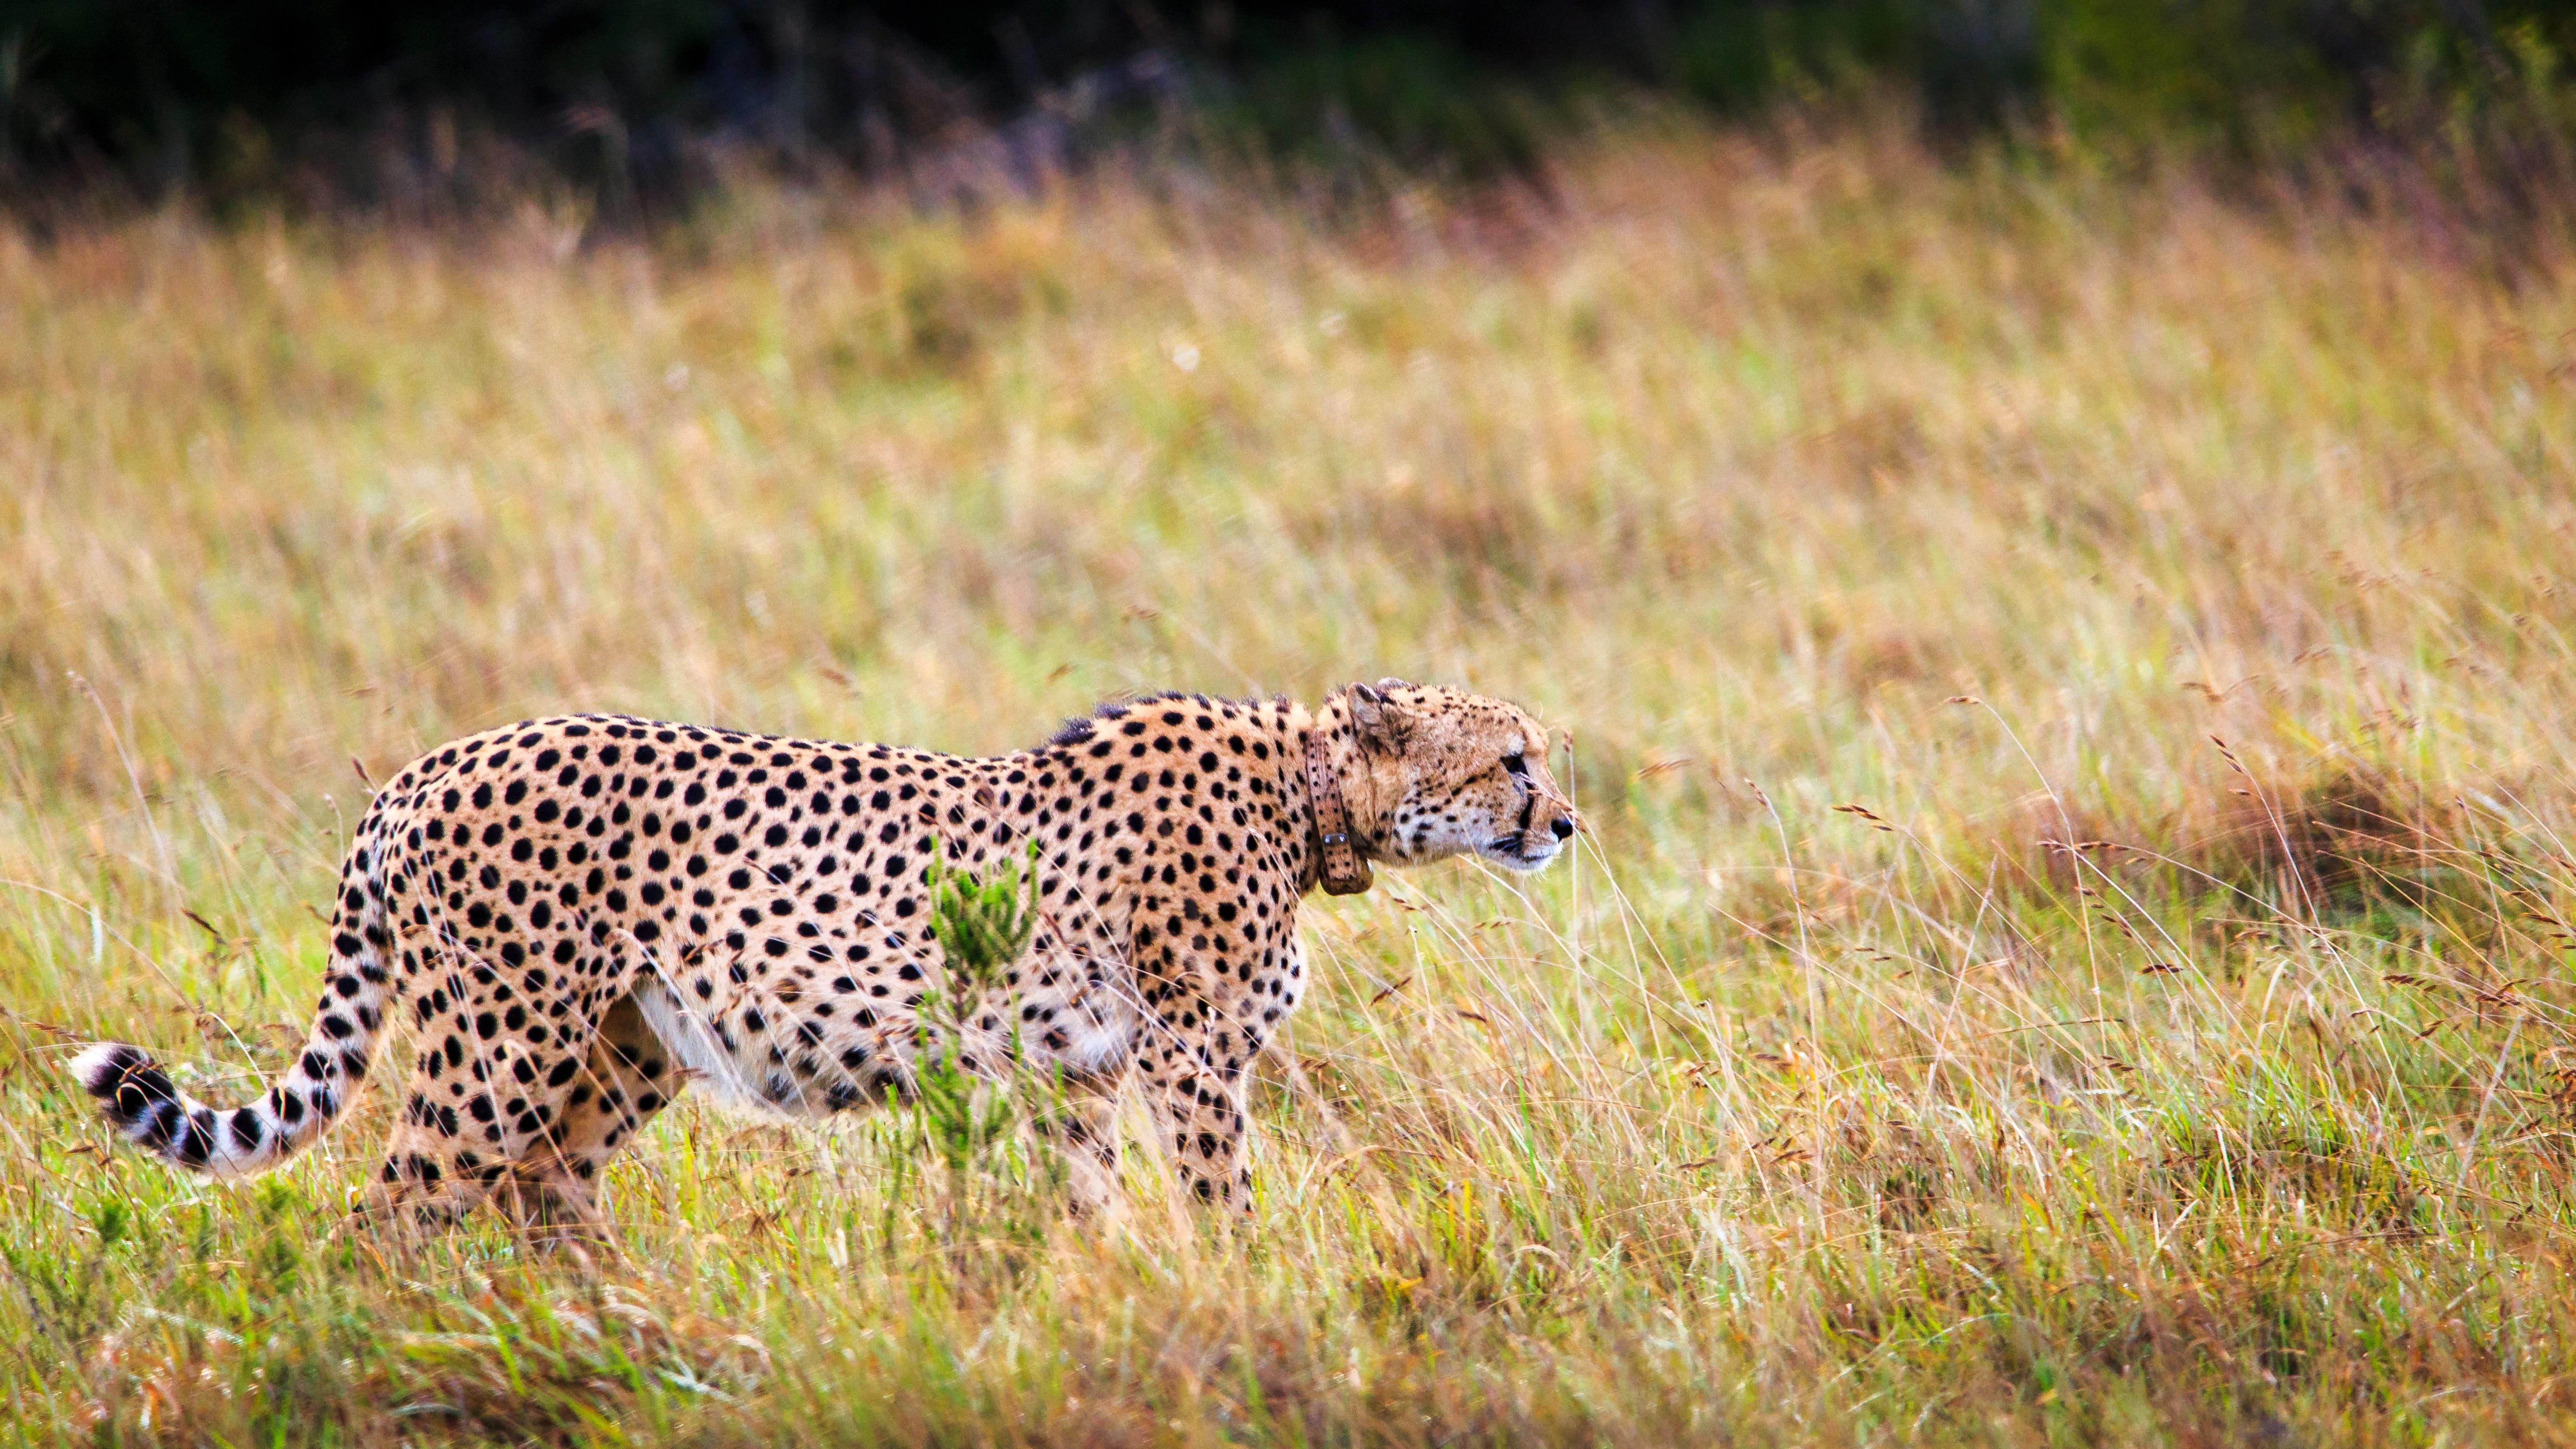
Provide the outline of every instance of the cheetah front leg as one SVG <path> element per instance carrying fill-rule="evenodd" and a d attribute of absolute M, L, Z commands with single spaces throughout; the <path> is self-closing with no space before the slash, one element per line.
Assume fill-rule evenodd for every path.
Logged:
<path fill-rule="evenodd" d="M 1199 1202 L 1224 1205 L 1235 1216 L 1248 1215 L 1252 1207 L 1247 1112 L 1249 1050 L 1234 1050 L 1238 1033 L 1226 1026 L 1187 1028 L 1166 1021 L 1155 1033 L 1161 1039 L 1141 1055 L 1137 1070 L 1160 1135 L 1169 1146 L 1183 1189 Z"/>
<path fill-rule="evenodd" d="M 1160 1137 L 1168 1144 L 1184 1191 L 1200 1202 L 1222 1205 L 1238 1218 L 1252 1209 L 1247 1116 L 1250 1068 L 1267 1038 L 1266 1024 L 1249 1020 L 1247 984 L 1260 972 L 1243 958 L 1257 949 L 1232 928 L 1202 917 L 1195 904 L 1184 902 L 1158 941 L 1149 927 L 1139 929 L 1130 949 L 1147 1013 L 1136 1036 L 1133 1059 Z M 1149 917 L 1162 906 L 1158 897 L 1143 902 Z"/>

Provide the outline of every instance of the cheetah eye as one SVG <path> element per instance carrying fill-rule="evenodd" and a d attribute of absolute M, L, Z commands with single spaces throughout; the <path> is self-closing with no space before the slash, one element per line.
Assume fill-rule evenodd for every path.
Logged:
<path fill-rule="evenodd" d="M 1526 776 L 1528 768 L 1525 756 L 1519 752 L 1503 756 L 1502 764 L 1506 771 L 1517 778 Z"/>

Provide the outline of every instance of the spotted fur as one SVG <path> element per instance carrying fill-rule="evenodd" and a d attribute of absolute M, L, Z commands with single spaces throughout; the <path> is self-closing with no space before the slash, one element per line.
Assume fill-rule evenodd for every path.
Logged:
<path fill-rule="evenodd" d="M 956 1048 L 971 1069 L 990 1072 L 1016 1055 L 1064 1084 L 1076 1191 L 1095 1202 L 1111 1191 L 1111 1103 L 1130 1081 L 1142 1088 L 1187 1185 L 1200 1198 L 1248 1206 L 1245 1073 L 1306 987 L 1295 912 L 1317 872 L 1303 757 L 1311 738 L 1343 782 L 1355 838 L 1368 859 L 1400 865 L 1474 852 L 1521 870 L 1545 865 L 1576 825 L 1547 771 L 1545 732 L 1507 702 L 1390 680 L 1337 692 L 1318 708 L 1167 695 L 1107 706 L 1030 751 L 979 759 L 595 715 L 531 721 L 447 744 L 399 772 L 367 811 L 341 872 L 326 983 L 304 1051 L 264 1097 L 228 1111 L 195 1102 L 138 1048 L 102 1043 L 76 1057 L 71 1070 L 124 1135 L 172 1164 L 222 1178 L 262 1172 L 315 1140 L 347 1106 L 389 1025 L 401 1020 L 419 1046 L 377 1192 L 382 1205 L 449 1219 L 501 1188 L 553 1218 L 589 1225 L 604 1164 L 691 1079 L 770 1112 L 817 1116 L 908 1093 L 929 1034 L 920 1008 L 941 977 L 925 879 L 934 857 L 979 872 L 1036 846 L 1039 923 L 1028 950 L 970 1013 Z"/>

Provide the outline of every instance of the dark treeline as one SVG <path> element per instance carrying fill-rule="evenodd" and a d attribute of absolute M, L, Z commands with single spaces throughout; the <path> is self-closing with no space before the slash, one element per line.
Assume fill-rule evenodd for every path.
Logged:
<path fill-rule="evenodd" d="M 1929 124 L 1962 132 L 2000 125 L 2261 151 L 2336 136 L 2559 125 L 2576 14 L 2568 0 L 1375 0 L 961 0 L 931 7 L 812 0 L 430 0 L 369 6 L 332 0 L 17 0 L 0 8 L 0 181 L 25 196 L 74 178 L 217 195 L 303 186 L 341 198 L 506 157 L 523 171 L 573 178 L 631 202 L 683 192 L 714 156 L 881 172 L 976 143 L 1014 167 L 1068 165 L 1082 148 L 1187 117 L 1193 134 L 1241 139 L 1274 155 L 1321 162 L 1354 156 L 1475 175 L 1524 163 L 1548 128 L 1606 97 L 1658 93 L 1725 111 L 1890 82 L 1919 96 Z"/>

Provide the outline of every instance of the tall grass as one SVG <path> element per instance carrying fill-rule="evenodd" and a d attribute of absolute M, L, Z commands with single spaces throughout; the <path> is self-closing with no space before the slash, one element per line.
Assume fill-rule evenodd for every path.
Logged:
<path fill-rule="evenodd" d="M 2193 176 L 1930 157 L 1891 130 L 1629 132 L 1559 149 L 1536 190 L 1403 195 L 1376 221 L 1317 220 L 1276 190 L 1177 172 L 1105 180 L 947 220 L 762 188 L 651 238 L 590 237 L 567 207 L 464 233 L 160 217 L 0 239 L 0 1005 L 0 1378 L 25 1441 L 1201 1443 L 2564 1440 L 2576 1429 L 2576 1094 L 2568 552 L 2576 521 L 2576 244 L 2551 220 L 2511 247 L 2315 188 L 2229 201 Z M 1509 694 L 1561 725 L 1591 835 L 1572 864 L 1527 882 L 1459 865 L 1308 907 L 1318 988 L 1260 1090 L 1259 1209 L 1230 1231 L 1167 1202 L 1152 1152 L 1130 1141 L 1135 1207 L 1103 1229 L 1006 1180 L 954 1203 L 900 1114 L 809 1132 L 678 1109 L 612 1175 L 617 1253 L 538 1255 L 493 1221 L 424 1245 L 342 1227 L 385 1117 L 380 1096 L 311 1156 L 245 1191 L 202 1187 L 114 1151 L 54 1070 L 70 1035 L 138 1039 L 233 1095 L 299 1035 L 322 957 L 314 906 L 371 781 L 455 732 L 578 706 L 981 752 L 1025 743 L 1098 697 L 1141 686 L 1303 694 L 1390 671 Z"/>

